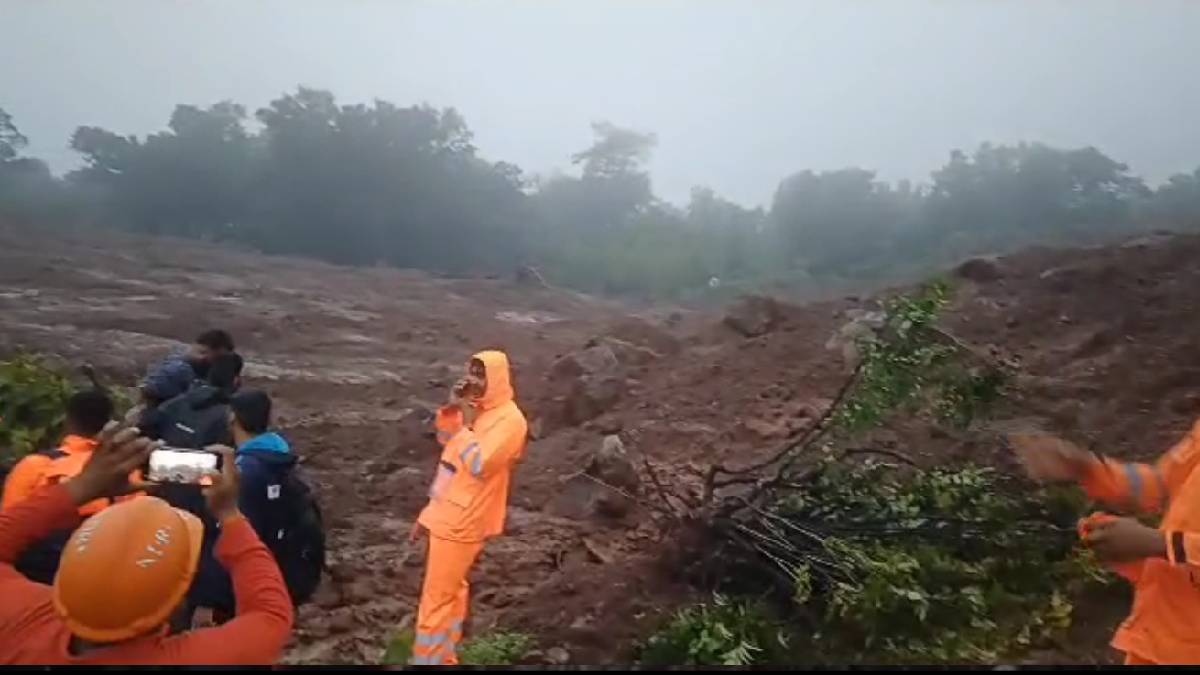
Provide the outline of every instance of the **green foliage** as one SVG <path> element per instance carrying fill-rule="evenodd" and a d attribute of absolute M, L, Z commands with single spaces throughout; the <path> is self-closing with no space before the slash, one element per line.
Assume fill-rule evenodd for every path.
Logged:
<path fill-rule="evenodd" d="M 639 663 L 652 666 L 697 665 L 743 666 L 781 662 L 777 658 L 785 653 L 790 643 L 784 631 L 770 619 L 762 606 L 755 603 L 732 600 L 716 593 L 711 603 L 703 603 L 680 610 L 639 648 Z"/>
<path fill-rule="evenodd" d="M 795 537 L 789 550 L 775 550 L 773 555 L 797 568 L 825 570 L 814 592 L 811 574 L 796 575 L 795 601 L 818 615 L 813 647 L 828 658 L 896 662 L 987 662 L 1010 652 L 1052 640 L 1071 624 L 1070 593 L 1097 576 L 1093 562 L 1074 547 L 1073 524 L 1080 512 L 1044 493 L 1008 484 L 992 470 L 974 467 L 898 472 L 894 466 L 869 462 L 857 467 L 827 459 L 807 484 L 807 489 L 779 503 L 770 517 L 820 535 L 820 543 Z"/>
<path fill-rule="evenodd" d="M 466 639 L 460 650 L 460 660 L 464 665 L 493 666 L 515 665 L 525 657 L 534 644 L 533 638 L 526 634 L 514 632 L 494 632 Z"/>
<path fill-rule="evenodd" d="M 975 419 L 982 415 L 1001 398 L 1002 390 L 1008 378 L 1005 372 L 997 368 L 984 367 L 963 372 L 949 379 L 943 387 L 940 398 L 935 404 L 938 417 L 960 428 L 965 428 Z"/>
<path fill-rule="evenodd" d="M 38 357 L 31 355 L 19 355 L 9 360 L 0 362 L 0 465 L 11 464 L 30 452 L 52 447 L 58 443 L 64 432 L 65 413 L 67 401 L 76 390 L 67 376 Z M 121 418 L 134 402 L 130 391 L 117 387 L 105 387 L 113 402 L 116 415 Z"/>
<path fill-rule="evenodd" d="M 388 642 L 381 660 L 381 665 L 388 666 L 406 666 L 411 659 L 415 640 L 415 633 L 413 629 L 407 628 L 397 632 Z"/>
<path fill-rule="evenodd" d="M 493 632 L 470 638 L 464 641 L 459 650 L 459 660 L 463 665 L 490 666 L 514 665 L 520 662 L 528 653 L 535 643 L 531 636 L 515 632 Z M 411 660 L 415 639 L 415 632 L 410 627 L 397 632 L 387 643 L 380 665 L 391 666 L 406 666 Z"/>
<path fill-rule="evenodd" d="M 69 379 L 36 357 L 23 355 L 0 363 L 0 463 L 11 463 L 31 452 L 52 446 L 62 436 L 66 402 L 74 391 Z"/>
<path fill-rule="evenodd" d="M 877 426 L 898 408 L 917 403 L 930 403 L 940 418 L 964 427 L 999 399 L 1007 375 L 995 366 L 964 367 L 962 350 L 952 344 L 948 344 L 933 333 L 938 314 L 948 301 L 950 289 L 946 283 L 938 282 L 926 286 L 919 294 L 894 298 L 887 305 L 886 323 L 878 335 L 859 341 L 862 360 L 860 376 L 852 391 L 834 416 L 834 425 L 842 433 L 854 433 Z"/>
<path fill-rule="evenodd" d="M 937 314 L 949 301 L 949 287 L 937 282 L 912 295 L 890 300 L 882 328 L 861 343 L 863 358 L 858 375 L 832 415 L 832 434 L 821 440 L 825 455 L 813 463 L 784 462 L 775 480 L 763 482 L 763 493 L 745 498 L 723 528 L 751 561 L 746 569 L 771 571 L 769 591 L 811 624 L 794 656 L 807 661 L 896 663 L 993 661 L 1004 655 L 1053 640 L 1070 625 L 1073 593 L 1099 576 L 1095 562 L 1075 548 L 1075 524 L 1085 505 L 1078 495 L 1059 489 L 1036 490 L 985 467 L 923 468 L 875 462 L 855 463 L 836 451 L 860 433 L 884 423 L 899 409 L 914 415 L 929 411 L 939 418 L 965 427 L 1002 397 L 1006 372 L 981 360 L 951 336 L 936 329 Z"/>

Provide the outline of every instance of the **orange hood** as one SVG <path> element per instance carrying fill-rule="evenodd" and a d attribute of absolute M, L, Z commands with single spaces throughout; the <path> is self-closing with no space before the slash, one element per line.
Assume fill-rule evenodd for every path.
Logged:
<path fill-rule="evenodd" d="M 473 358 L 483 363 L 487 379 L 485 392 L 475 403 L 480 410 L 489 410 L 500 406 L 513 400 L 515 395 L 511 382 L 511 377 L 509 361 L 505 353 L 500 351 L 484 351 L 473 355 Z"/>

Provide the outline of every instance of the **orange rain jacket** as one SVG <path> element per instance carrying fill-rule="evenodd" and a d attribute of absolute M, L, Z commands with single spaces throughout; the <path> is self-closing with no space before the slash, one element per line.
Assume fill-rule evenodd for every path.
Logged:
<path fill-rule="evenodd" d="M 1159 527 L 1166 539 L 1167 559 L 1149 559 L 1119 566 L 1119 572 L 1136 586 L 1131 614 L 1119 628 L 1112 642 L 1114 648 L 1158 664 L 1200 664 L 1200 471 L 1195 470 L 1200 462 L 1200 424 L 1199 420 L 1186 437 L 1153 464 L 1125 463 L 1097 457 L 1081 483 L 1092 499 L 1134 511 L 1149 513 L 1165 512 Z"/>
<path fill-rule="evenodd" d="M 479 412 L 471 427 L 465 426 L 461 410 L 456 407 L 442 407 L 436 421 L 438 439 L 444 446 L 436 476 L 430 489 L 430 500 L 417 519 L 433 536 L 456 542 L 478 542 L 503 533 L 512 469 L 523 456 L 527 434 L 527 421 L 515 402 L 508 359 L 502 351 L 486 351 L 473 355 L 485 366 L 487 382 L 485 394 L 476 402 Z"/>
<path fill-rule="evenodd" d="M 82 436 L 67 435 L 53 457 L 46 454 L 30 454 L 20 460 L 13 468 L 5 482 L 0 510 L 6 510 L 26 499 L 42 487 L 71 479 L 80 473 L 97 446 L 99 441 Z M 79 514 L 85 517 L 97 513 L 110 504 L 110 500 L 103 499 L 91 502 L 80 507 Z"/>

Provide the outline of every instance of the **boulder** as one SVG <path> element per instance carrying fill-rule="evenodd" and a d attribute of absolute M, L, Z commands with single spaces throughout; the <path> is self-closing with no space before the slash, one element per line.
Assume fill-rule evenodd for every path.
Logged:
<path fill-rule="evenodd" d="M 635 495 L 639 490 L 640 478 L 620 438 L 614 435 L 604 437 L 599 449 L 590 458 L 584 472 L 586 476 L 575 474 L 564 481 L 562 489 L 551 505 L 551 511 L 558 516 L 580 520 L 595 518 L 619 519 L 628 514 L 635 504 L 627 495 Z M 588 476 L 591 476 L 605 484 L 599 484 Z"/>
<path fill-rule="evenodd" d="M 607 435 L 602 441 L 601 448 L 593 456 L 586 470 L 590 474 L 610 485 L 621 488 L 631 493 L 636 492 L 640 486 L 637 471 L 629 457 L 623 442 L 618 435 Z"/>
<path fill-rule="evenodd" d="M 619 368 L 620 362 L 610 346 L 602 344 L 595 344 L 584 349 L 562 356 L 551 366 L 550 373 L 553 379 L 565 379 L 574 378 L 586 375 L 609 374 L 613 373 Z"/>
<path fill-rule="evenodd" d="M 842 326 L 830 337 L 825 346 L 827 350 L 841 352 L 844 364 L 849 367 L 856 366 L 860 357 L 859 348 L 860 341 L 873 335 L 886 324 L 886 313 L 879 311 L 868 311 L 856 309 L 846 312 L 849 321 Z"/>
<path fill-rule="evenodd" d="M 954 273 L 957 277 L 980 283 L 986 283 L 996 281 L 1003 278 L 1004 274 L 997 258 L 988 256 L 969 259 L 958 266 Z"/>
<path fill-rule="evenodd" d="M 660 355 L 674 355 L 683 349 L 680 340 L 663 328 L 648 321 L 635 317 L 628 317 L 610 326 L 601 336 L 623 341 L 630 344 L 646 348 Z M 677 322 L 683 318 L 679 315 Z"/>
<path fill-rule="evenodd" d="M 625 393 L 625 379 L 617 376 L 585 375 L 574 381 L 564 401 L 563 417 L 568 424 L 577 425 L 592 419 L 610 410 Z"/>
<path fill-rule="evenodd" d="M 570 663 L 570 653 L 565 649 L 561 647 L 553 647 L 545 651 L 545 662 L 550 665 L 554 665 L 561 666 Z"/>
<path fill-rule="evenodd" d="M 771 332 L 778 324 L 782 318 L 782 310 L 779 304 L 775 299 L 764 296 L 744 296 L 729 307 L 723 321 L 728 326 L 745 337 L 757 337 Z"/>

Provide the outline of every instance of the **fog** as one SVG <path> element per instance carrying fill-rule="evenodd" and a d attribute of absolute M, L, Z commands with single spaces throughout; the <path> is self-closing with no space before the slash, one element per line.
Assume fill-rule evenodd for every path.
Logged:
<path fill-rule="evenodd" d="M 1094 144 L 1152 182 L 1195 167 L 1200 156 L 1200 89 L 1196 85 L 1200 4 L 1188 0 L 1032 2 L 910 0 L 902 2 L 680 0 L 651 2 L 614 0 L 530 1 L 326 1 L 2 0 L 0 101 L 31 141 L 27 154 L 44 158 L 60 173 L 79 162 L 65 144 L 76 126 L 89 123 L 131 135 L 162 129 L 174 105 L 232 99 L 254 108 L 300 84 L 330 89 L 344 102 L 383 98 L 403 105 L 423 101 L 463 112 L 484 157 L 512 161 L 533 174 L 569 168 L 569 155 L 590 144 L 589 122 L 603 120 L 658 134 L 659 144 L 650 167 L 656 194 L 683 203 L 691 187 L 702 183 L 743 204 L 767 204 L 781 177 L 800 168 L 829 169 L 855 165 L 878 170 L 881 178 L 925 180 L 952 148 L 1029 140 L 1070 147 Z"/>

